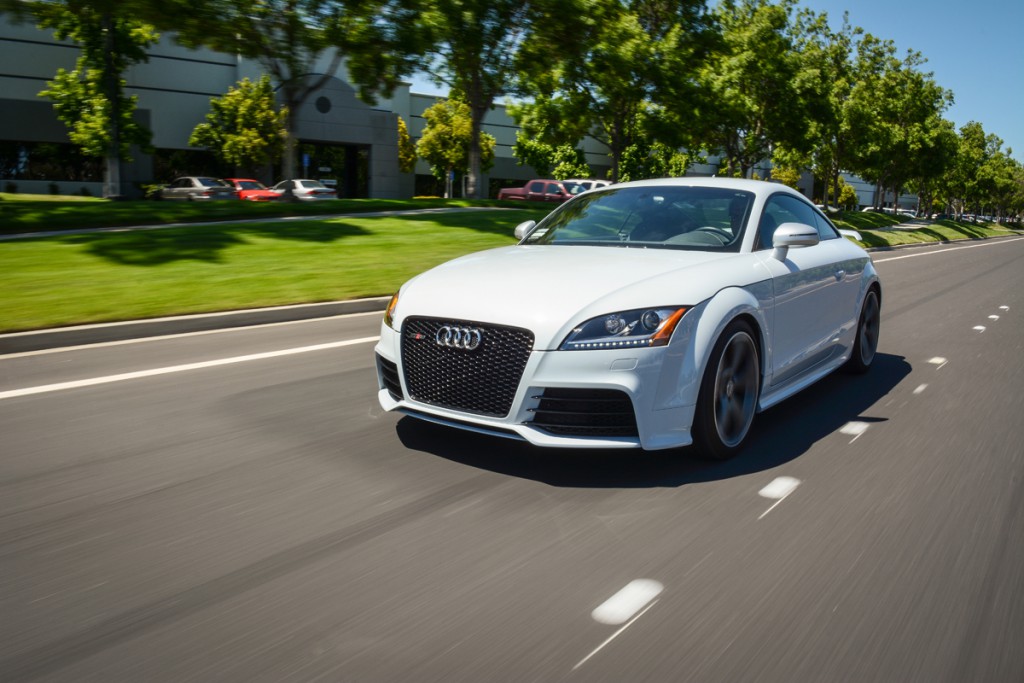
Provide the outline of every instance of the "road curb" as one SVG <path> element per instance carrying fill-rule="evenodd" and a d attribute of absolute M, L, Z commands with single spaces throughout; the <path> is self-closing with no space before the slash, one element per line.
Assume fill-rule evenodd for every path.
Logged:
<path fill-rule="evenodd" d="M 255 326 L 265 324 L 307 320 L 355 313 L 383 311 L 391 297 L 377 297 L 365 299 L 285 306 L 191 315 L 46 329 L 33 331 L 0 334 L 0 355 L 168 335 Z"/>

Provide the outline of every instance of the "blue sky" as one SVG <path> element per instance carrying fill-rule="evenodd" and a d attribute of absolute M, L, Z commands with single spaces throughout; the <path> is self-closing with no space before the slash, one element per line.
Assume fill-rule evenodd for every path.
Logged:
<path fill-rule="evenodd" d="M 994 133 L 1004 141 L 1004 151 L 1010 147 L 1016 160 L 1024 160 L 1024 0 L 801 0 L 801 5 L 818 12 L 827 12 L 831 24 L 838 29 L 844 10 L 848 10 L 850 23 L 880 38 L 889 39 L 895 43 L 901 56 L 909 49 L 919 51 L 928 61 L 922 69 L 933 72 L 936 83 L 954 93 L 955 103 L 945 114 L 958 128 L 972 120 L 981 123 L 987 133 Z"/>
<path fill-rule="evenodd" d="M 909 49 L 919 51 L 928 60 L 923 69 L 933 72 L 936 83 L 954 92 L 955 103 L 944 115 L 959 127 L 972 120 L 980 122 L 987 133 L 994 133 L 1004 140 L 1004 150 L 1010 146 L 1016 159 L 1024 162 L 1024 15 L 1024 0 L 801 0 L 801 5 L 818 12 L 827 12 L 834 27 L 839 28 L 844 10 L 849 10 L 851 24 L 863 28 L 877 37 L 893 40 L 901 57 Z M 440 92 L 428 78 L 412 78 L 412 91 L 431 94 Z"/>

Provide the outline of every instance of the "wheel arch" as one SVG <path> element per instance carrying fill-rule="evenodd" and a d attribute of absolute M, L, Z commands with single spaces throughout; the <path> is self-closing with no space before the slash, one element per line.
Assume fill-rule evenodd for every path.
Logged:
<path fill-rule="evenodd" d="M 753 330 L 759 363 L 760 384 L 763 389 L 768 365 L 765 361 L 766 352 L 770 349 L 770 341 L 768 337 L 768 303 L 770 299 L 771 283 L 759 283 L 751 287 L 734 287 L 721 290 L 705 302 L 696 336 L 697 345 L 700 351 L 699 374 L 703 374 L 714 346 L 729 325 L 738 320 L 746 322 Z"/>

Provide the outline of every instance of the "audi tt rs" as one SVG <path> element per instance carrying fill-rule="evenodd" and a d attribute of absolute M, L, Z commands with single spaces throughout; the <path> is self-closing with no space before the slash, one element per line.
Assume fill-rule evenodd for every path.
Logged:
<path fill-rule="evenodd" d="M 624 183 L 578 195 L 535 224 L 532 220 L 516 227 L 517 245 L 467 255 L 422 273 L 401 287 L 387 307 L 375 351 L 380 404 L 386 409 L 457 428 L 524 440 L 539 446 L 665 449 L 694 444 L 709 457 L 728 458 L 742 447 L 756 415 L 841 367 L 857 372 L 867 372 L 875 356 L 880 330 L 881 283 L 868 254 L 853 241 L 799 193 L 779 184 L 750 180 L 683 178 Z"/>

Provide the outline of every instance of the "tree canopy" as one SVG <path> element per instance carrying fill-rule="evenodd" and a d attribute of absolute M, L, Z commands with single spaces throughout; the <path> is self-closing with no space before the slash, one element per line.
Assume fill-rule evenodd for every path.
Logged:
<path fill-rule="evenodd" d="M 469 170 L 469 153 L 472 136 L 471 114 L 469 104 L 455 99 L 445 99 L 439 101 L 424 111 L 426 123 L 422 136 L 416 145 L 417 154 L 430 164 L 435 177 L 446 182 L 446 197 L 452 197 L 451 183 L 453 174 L 465 175 Z M 480 133 L 479 140 L 481 155 L 481 168 L 487 170 L 493 164 L 495 139 L 487 133 Z"/>
<path fill-rule="evenodd" d="M 206 117 L 206 121 L 196 126 L 189 140 L 189 145 L 209 148 L 220 160 L 249 171 L 270 163 L 282 153 L 287 135 L 286 131 L 287 109 L 278 109 L 269 76 L 264 75 L 256 82 L 244 79 L 222 97 L 211 99 L 211 110 Z"/>

